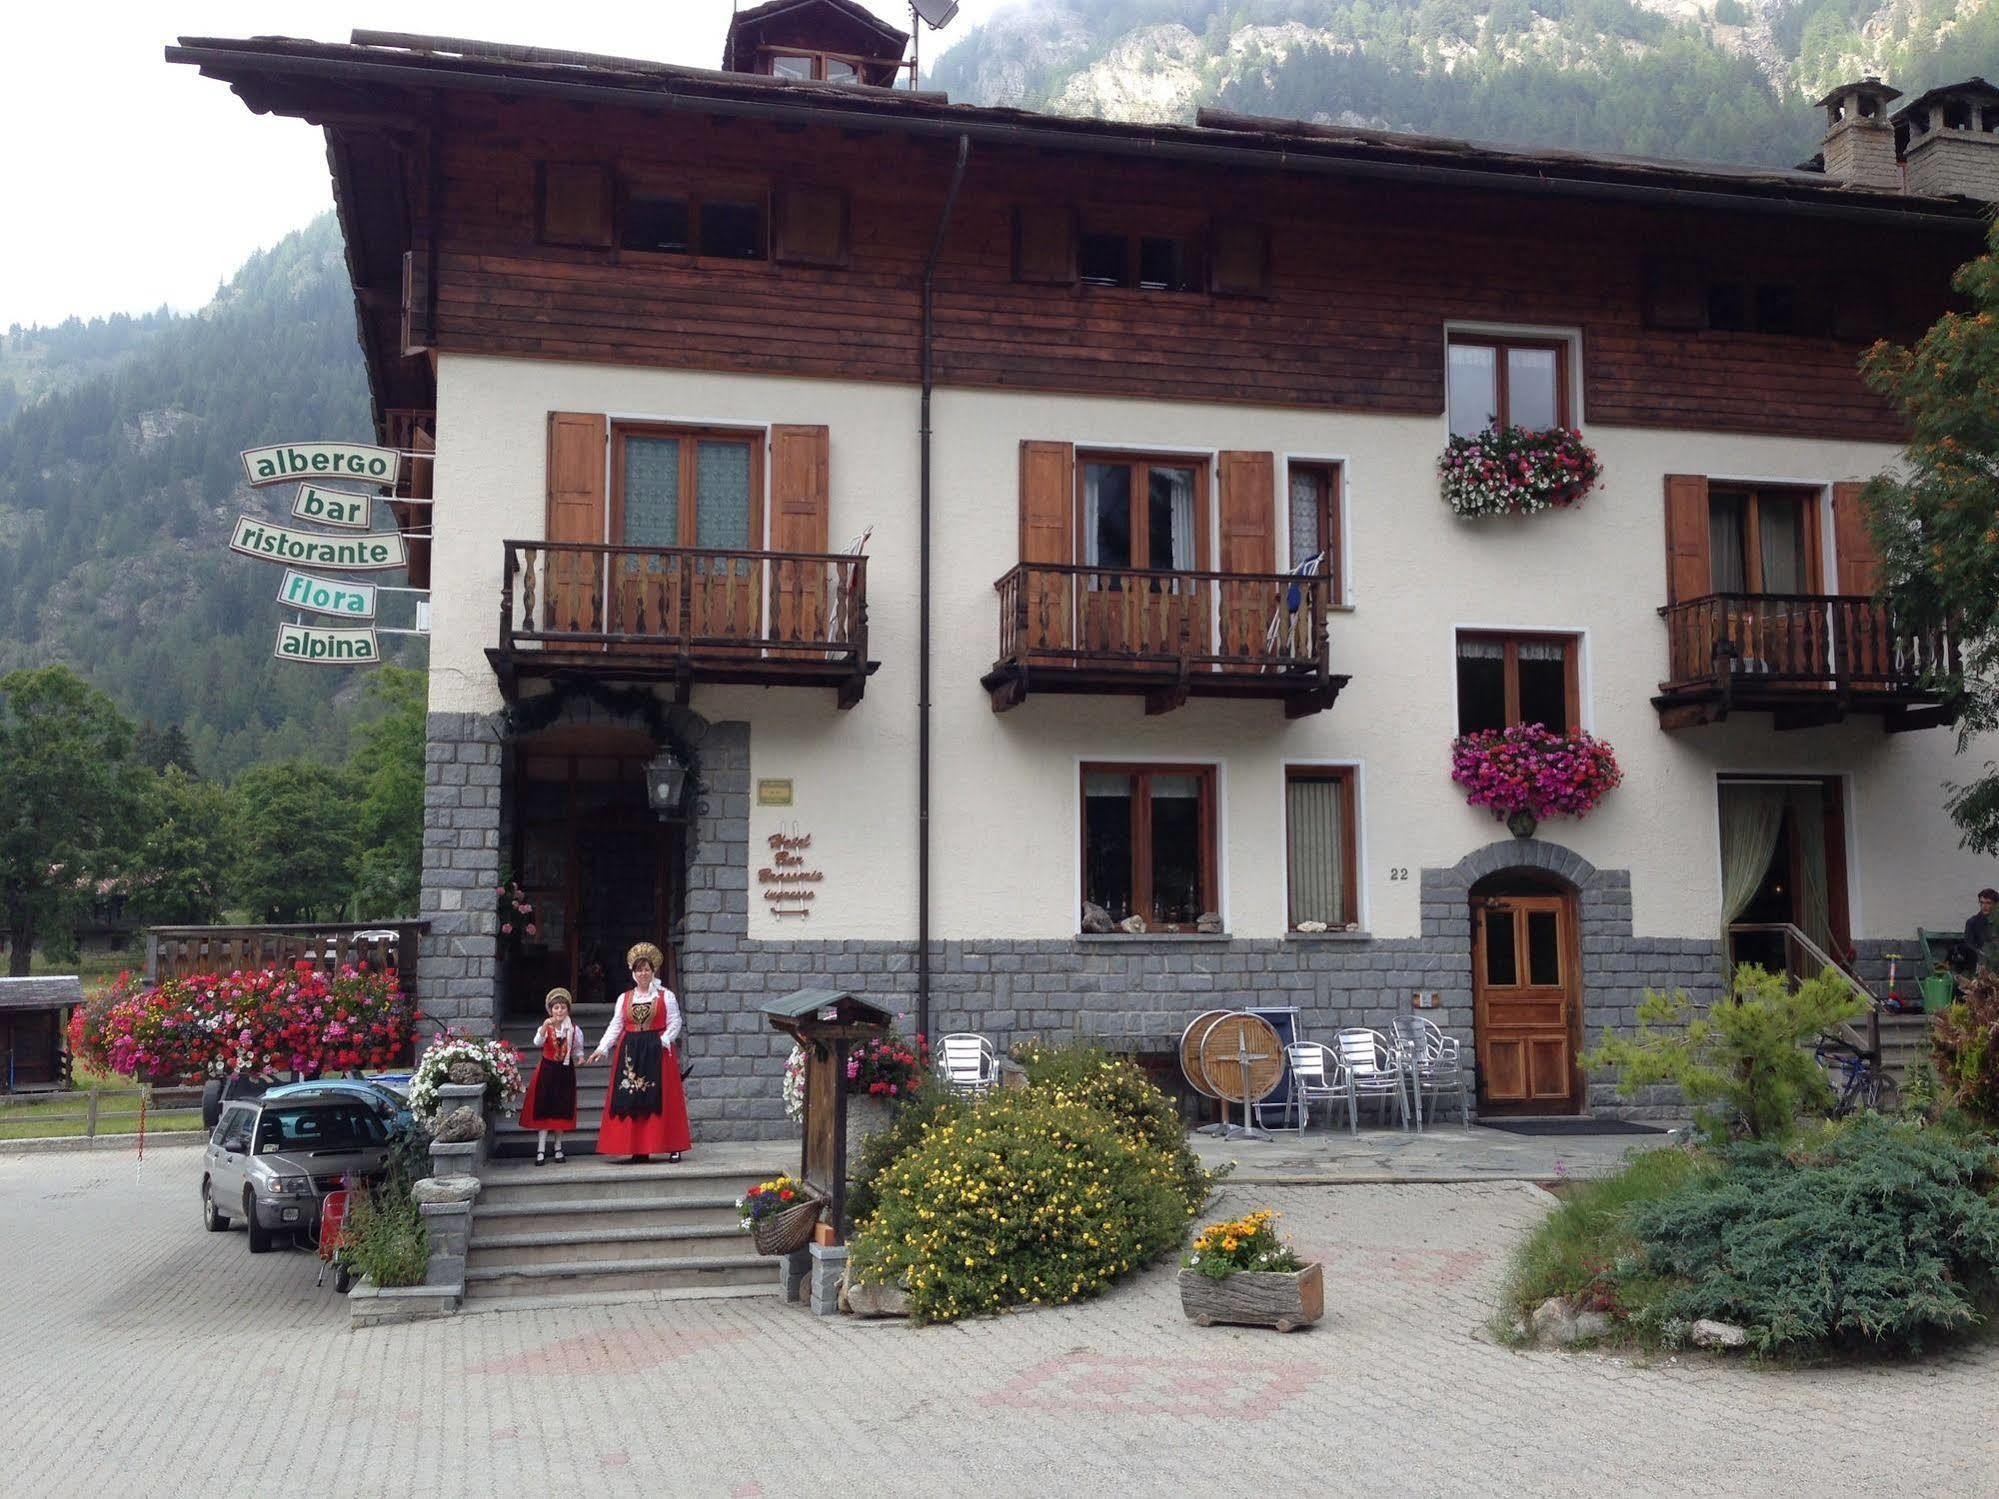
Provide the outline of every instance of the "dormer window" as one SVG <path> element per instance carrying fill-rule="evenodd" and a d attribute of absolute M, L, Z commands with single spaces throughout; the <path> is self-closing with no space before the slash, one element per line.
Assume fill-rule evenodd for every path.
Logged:
<path fill-rule="evenodd" d="M 857 0 L 767 0 L 738 9 L 730 24 L 722 61 L 723 70 L 769 76 L 795 81 L 893 87 L 902 77 L 910 35 L 890 25 Z"/>
<path fill-rule="evenodd" d="M 770 54 L 770 73 L 774 76 L 804 81 L 818 81 L 840 83 L 856 83 L 862 79 L 854 61 L 821 53 L 801 53 L 779 52 Z"/>

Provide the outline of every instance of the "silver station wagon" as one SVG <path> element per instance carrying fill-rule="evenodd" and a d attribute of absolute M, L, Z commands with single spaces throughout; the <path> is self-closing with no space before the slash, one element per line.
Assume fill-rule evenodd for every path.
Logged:
<path fill-rule="evenodd" d="M 206 1146 L 201 1189 L 203 1222 L 211 1232 L 225 1231 L 236 1217 L 245 1221 L 253 1254 L 270 1250 L 278 1233 L 315 1234 L 325 1194 L 341 1188 L 346 1177 L 374 1177 L 384 1169 L 391 1139 L 390 1118 L 378 1107 L 345 1090 L 306 1088 L 287 1088 L 283 1099 L 240 1099 L 227 1102 Z"/>

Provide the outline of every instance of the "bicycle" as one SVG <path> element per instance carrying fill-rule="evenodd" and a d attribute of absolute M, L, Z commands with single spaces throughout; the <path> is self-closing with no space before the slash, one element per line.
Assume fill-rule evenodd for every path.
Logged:
<path fill-rule="evenodd" d="M 1820 1037 L 1813 1058 L 1825 1073 L 1834 1093 L 1831 1117 L 1844 1118 L 1859 1109 L 1879 1111 L 1894 1090 L 1894 1083 L 1881 1071 L 1878 1054 L 1863 1050 L 1842 1039 L 1829 1035 Z"/>

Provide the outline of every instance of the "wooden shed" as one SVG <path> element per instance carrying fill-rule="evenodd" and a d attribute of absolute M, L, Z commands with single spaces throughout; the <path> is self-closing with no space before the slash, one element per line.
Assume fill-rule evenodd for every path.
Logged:
<path fill-rule="evenodd" d="M 58 1088 L 68 1082 L 65 1031 L 69 1011 L 83 1000 L 82 985 L 76 975 L 0 979 L 0 1092 L 35 1091 Z"/>

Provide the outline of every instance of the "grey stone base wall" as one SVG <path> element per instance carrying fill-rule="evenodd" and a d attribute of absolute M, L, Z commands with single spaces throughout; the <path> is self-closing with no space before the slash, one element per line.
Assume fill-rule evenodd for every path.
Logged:
<path fill-rule="evenodd" d="M 435 1022 L 475 1033 L 489 1033 L 495 1025 L 497 906 L 495 892 L 501 878 L 503 748 L 497 717 L 456 713 L 430 713 L 426 724 L 425 801 L 419 915 L 431 925 L 420 946 L 417 993 L 422 1010 Z"/>

